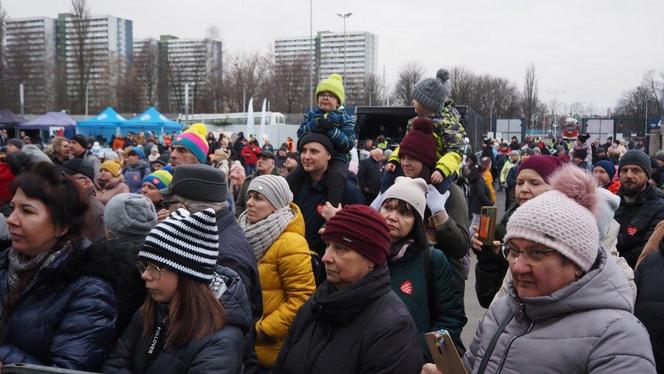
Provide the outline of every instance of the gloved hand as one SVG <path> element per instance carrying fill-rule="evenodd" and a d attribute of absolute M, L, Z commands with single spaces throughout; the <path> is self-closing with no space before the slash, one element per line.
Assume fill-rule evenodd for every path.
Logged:
<path fill-rule="evenodd" d="M 429 184 L 428 191 L 426 197 L 426 202 L 427 206 L 433 215 L 434 215 L 445 209 L 445 205 L 450 195 L 450 191 L 446 191 L 443 195 L 433 186 Z"/>
<path fill-rule="evenodd" d="M 370 207 L 379 212 L 383 201 L 383 193 L 381 192 L 374 200 L 370 205 Z"/>
<path fill-rule="evenodd" d="M 317 127 L 324 130 L 325 132 L 333 128 L 333 123 L 329 120 L 327 118 L 321 117 L 316 120 L 317 124 Z"/>

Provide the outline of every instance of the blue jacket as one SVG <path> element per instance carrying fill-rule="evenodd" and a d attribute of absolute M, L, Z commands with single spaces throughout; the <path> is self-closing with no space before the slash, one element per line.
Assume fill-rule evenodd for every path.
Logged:
<path fill-rule="evenodd" d="M 23 363 L 89 371 L 95 371 L 99 369 L 106 353 L 116 339 L 116 327 L 119 306 L 113 286 L 119 284 L 119 276 L 127 276 L 127 266 L 115 260 L 106 252 L 89 249 L 71 249 L 65 252 L 50 265 L 38 272 L 34 284 L 25 290 L 8 318 L 6 334 L 0 345 L 0 359 L 4 364 Z M 7 251 L 0 253 L 0 302 L 4 302 L 8 294 L 8 269 L 9 263 Z"/>
<path fill-rule="evenodd" d="M 139 310 L 135 315 L 130 326 L 118 341 L 113 351 L 104 363 L 103 373 L 225 373 L 231 374 L 240 373 L 243 362 L 242 355 L 245 345 L 244 334 L 252 327 L 252 318 L 241 279 L 235 272 L 227 268 L 217 266 L 216 277 L 226 285 L 226 289 L 217 287 L 213 290 L 223 306 L 226 316 L 226 324 L 222 329 L 199 339 L 194 339 L 184 346 L 176 348 L 166 348 L 158 352 L 150 363 L 146 362 L 146 352 L 151 343 L 151 336 L 143 336 L 143 313 Z M 165 316 L 166 308 L 161 308 L 156 311 L 156 320 L 161 321 Z"/>
<path fill-rule="evenodd" d="M 122 169 L 122 174 L 124 178 L 124 182 L 128 185 L 131 193 L 139 193 L 143 182 L 143 178 L 151 173 L 148 165 L 144 161 L 140 160 L 136 166 L 131 166 L 129 165 Z"/>
<path fill-rule="evenodd" d="M 318 207 L 324 204 L 327 199 L 326 189 L 324 181 L 325 176 L 319 182 L 314 184 L 308 174 L 305 174 L 304 182 L 298 192 L 294 197 L 293 201 L 300 209 L 303 215 L 305 223 L 305 237 L 309 245 L 310 249 L 316 252 L 322 257 L 325 249 L 325 245 L 318 232 L 325 223 L 325 219 L 318 213 Z M 352 182 L 352 178 L 347 178 L 342 199 L 342 205 L 355 204 L 365 204 L 365 198 L 357 186 Z"/>
<path fill-rule="evenodd" d="M 337 108 L 337 110 L 327 113 L 318 108 L 305 115 L 305 120 L 300 126 L 297 132 L 298 139 L 300 139 L 309 132 L 321 132 L 329 137 L 334 147 L 332 155 L 333 158 L 348 162 L 350 159 L 349 151 L 355 146 L 356 139 L 355 126 L 353 119 L 348 115 L 343 107 Z M 326 117 L 334 125 L 331 129 L 327 130 L 322 129 L 318 124 L 318 118 Z"/>

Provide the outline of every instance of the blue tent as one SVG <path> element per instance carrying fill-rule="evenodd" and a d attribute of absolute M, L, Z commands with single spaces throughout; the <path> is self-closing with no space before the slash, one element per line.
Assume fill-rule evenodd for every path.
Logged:
<path fill-rule="evenodd" d="M 78 122 L 77 127 L 77 132 L 88 137 L 95 137 L 100 136 L 104 138 L 109 142 L 113 135 L 117 135 L 118 129 L 121 125 L 127 121 L 125 118 L 120 115 L 111 107 L 108 107 L 96 116 L 90 119 Z"/>
<path fill-rule="evenodd" d="M 131 119 L 128 120 L 120 126 L 120 130 L 123 135 L 125 135 L 129 132 L 137 133 L 151 131 L 157 135 L 160 135 L 164 133 L 170 133 L 174 131 L 179 133 L 182 129 L 182 124 L 170 120 L 157 111 L 154 107 L 150 107 L 144 112 Z"/>

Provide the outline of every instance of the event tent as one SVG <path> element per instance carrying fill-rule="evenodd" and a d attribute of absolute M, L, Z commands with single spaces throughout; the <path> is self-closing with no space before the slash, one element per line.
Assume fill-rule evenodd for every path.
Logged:
<path fill-rule="evenodd" d="M 48 112 L 46 114 L 28 122 L 24 122 L 18 125 L 19 130 L 37 130 L 48 131 L 49 136 L 62 134 L 66 137 L 71 138 L 75 132 L 76 121 L 64 112 Z"/>
<path fill-rule="evenodd" d="M 77 132 L 88 137 L 95 137 L 100 136 L 108 141 L 115 135 L 117 135 L 120 126 L 127 121 L 125 118 L 120 115 L 111 107 L 107 107 L 106 109 L 93 118 L 78 122 L 77 127 Z"/>
<path fill-rule="evenodd" d="M 0 129 L 9 129 L 14 130 L 17 125 L 26 121 L 25 119 L 15 114 L 11 111 L 3 108 L 0 112 Z"/>
<path fill-rule="evenodd" d="M 167 132 L 169 133 L 174 131 L 179 133 L 182 129 L 182 125 L 167 118 L 157 111 L 154 107 L 150 107 L 144 112 L 131 119 L 128 120 L 120 125 L 120 132 L 124 135 L 130 132 L 136 133 L 141 132 L 151 131 L 157 135 L 159 135 Z"/>

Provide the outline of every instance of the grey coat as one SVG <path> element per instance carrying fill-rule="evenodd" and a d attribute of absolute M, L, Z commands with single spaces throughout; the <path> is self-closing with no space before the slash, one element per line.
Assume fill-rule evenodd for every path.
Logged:
<path fill-rule="evenodd" d="M 472 343 L 462 359 L 469 373 L 480 373 L 481 362 L 494 336 L 499 335 L 484 373 L 627 373 L 655 373 L 655 365 L 648 335 L 644 327 L 630 312 L 632 305 L 632 290 L 615 261 L 608 261 L 604 251 L 599 251 L 598 259 L 592 269 L 577 281 L 547 296 L 529 298 L 521 303 L 517 297 L 512 282 L 508 282 L 508 295 L 495 300 L 479 325 Z M 497 334 L 503 321 L 508 320 L 512 316 L 501 333 Z"/>

